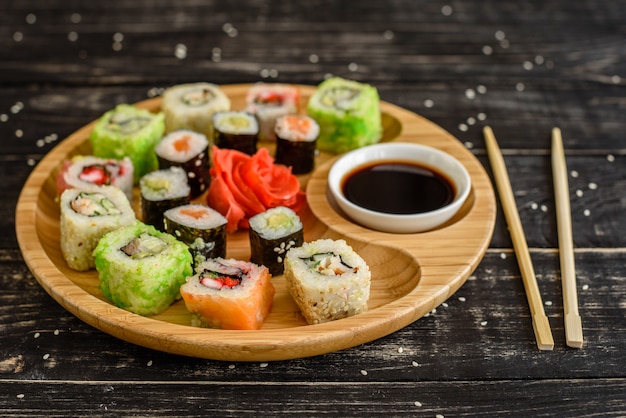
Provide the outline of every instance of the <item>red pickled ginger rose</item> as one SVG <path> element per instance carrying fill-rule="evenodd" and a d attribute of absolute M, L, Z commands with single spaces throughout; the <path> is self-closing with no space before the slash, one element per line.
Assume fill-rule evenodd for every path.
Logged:
<path fill-rule="evenodd" d="M 276 164 L 266 148 L 261 148 L 252 156 L 236 150 L 213 147 L 212 167 L 210 171 L 212 178 L 207 195 L 207 204 L 218 211 L 228 219 L 227 232 L 233 232 L 240 228 L 249 228 L 249 218 L 270 208 L 281 206 L 289 207 L 297 212 L 302 206 L 304 202 L 304 193 L 300 189 L 299 181 L 291 172 L 291 168 L 280 164 Z"/>

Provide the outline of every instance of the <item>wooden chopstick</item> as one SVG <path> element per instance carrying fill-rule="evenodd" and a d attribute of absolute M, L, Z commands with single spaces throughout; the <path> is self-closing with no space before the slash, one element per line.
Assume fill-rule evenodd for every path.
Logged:
<path fill-rule="evenodd" d="M 558 237 L 563 298 L 565 334 L 567 347 L 581 348 L 583 344 L 583 338 L 581 318 L 578 311 L 575 265 L 574 257 L 569 190 L 565 157 L 563 148 L 561 132 L 559 128 L 552 128 L 552 162 Z"/>
<path fill-rule="evenodd" d="M 490 162 L 508 226 L 521 273 L 531 313 L 533 327 L 538 348 L 542 350 L 553 350 L 554 343 L 548 319 L 544 312 L 542 300 L 538 287 L 526 240 L 513 194 L 507 170 L 500 150 L 492 130 L 489 126 L 485 126 L 483 131 Z"/>

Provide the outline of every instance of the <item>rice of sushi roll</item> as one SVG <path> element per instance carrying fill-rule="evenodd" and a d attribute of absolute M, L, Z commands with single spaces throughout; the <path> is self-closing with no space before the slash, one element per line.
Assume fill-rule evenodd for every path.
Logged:
<path fill-rule="evenodd" d="M 164 231 L 164 212 L 168 209 L 189 203 L 190 199 L 190 189 L 187 179 L 187 175 L 182 168 L 174 166 L 167 169 L 163 169 L 151 172 L 142 177 L 140 181 L 141 205 L 143 222 L 156 227 L 159 231 Z"/>
<path fill-rule="evenodd" d="M 300 95 L 299 89 L 295 86 L 284 84 L 262 83 L 257 83 L 250 88 L 246 97 L 246 104 L 245 111 L 255 115 L 259 123 L 259 140 L 264 141 L 272 141 L 276 140 L 276 135 L 274 128 L 277 119 L 281 116 L 289 114 L 297 113 L 299 107 Z"/>
<path fill-rule="evenodd" d="M 155 315 L 163 312 L 175 301 L 180 299 L 180 287 L 193 272 L 191 256 L 186 245 L 167 234 L 158 231 L 153 227 L 138 221 L 130 225 L 111 231 L 103 236 L 93 252 L 100 282 L 99 287 L 106 298 L 118 307 L 140 315 Z"/>
<path fill-rule="evenodd" d="M 216 84 L 201 82 L 199 83 L 193 83 L 177 85 L 166 89 L 162 96 L 161 109 L 165 116 L 166 133 L 184 129 L 191 130 L 205 135 L 211 141 L 213 135 L 212 116 L 215 112 L 230 110 L 231 102 L 227 95 Z"/>
<path fill-rule="evenodd" d="M 95 124 L 90 136 L 93 152 L 96 157 L 121 159 L 128 156 L 133 164 L 135 184 L 144 174 L 157 169 L 158 164 L 154 149 L 155 145 L 160 141 L 164 132 L 164 118 L 162 113 L 155 113 L 126 104 L 120 104 L 113 109 L 105 113 Z"/>
<path fill-rule="evenodd" d="M 239 111 L 227 111 L 223 112 L 218 112 L 213 115 L 214 138 L 214 144 L 221 148 L 234 149 L 250 155 L 256 153 L 259 129 L 258 121 L 255 116 L 247 112 Z"/>
<path fill-rule="evenodd" d="M 275 130 L 277 138 L 276 157 L 276 162 L 284 165 L 291 166 L 293 174 L 302 174 L 311 172 L 315 166 L 316 145 L 316 141 L 318 137 L 320 128 L 316 121 L 312 118 L 304 115 L 293 114 L 280 117 L 276 122 Z"/>
<path fill-rule="evenodd" d="M 197 265 L 209 258 L 225 257 L 226 253 L 226 242 L 227 236 L 226 231 L 227 219 L 217 211 L 207 206 L 199 204 L 188 204 L 169 209 L 164 214 L 164 230 L 178 239 L 188 245 L 194 261 L 194 265 Z"/>
<path fill-rule="evenodd" d="M 122 190 L 126 195 L 128 200 L 132 202 L 133 194 L 133 183 L 134 183 L 132 162 L 127 156 L 120 160 L 100 158 L 92 156 L 76 156 L 71 159 L 64 161 L 61 169 L 57 176 L 57 188 L 60 196 L 65 189 L 72 188 L 84 189 L 102 186 L 115 186 Z"/>
<path fill-rule="evenodd" d="M 340 153 L 378 142 L 382 135 L 382 125 L 379 107 L 379 96 L 376 88 L 370 85 L 337 77 L 332 77 L 320 83 L 308 102 L 307 113 L 317 121 L 320 126 L 320 132 L 317 145 L 320 150 L 335 153 Z"/>
<path fill-rule="evenodd" d="M 181 286 L 180 292 L 187 308 L 197 319 L 191 323 L 195 325 L 223 329 L 250 330 L 260 329 L 272 306 L 275 289 L 270 279 L 271 275 L 266 267 L 249 262 L 230 259 L 216 258 L 207 260 L 196 267 L 196 274 L 188 278 L 186 283 Z"/>
<path fill-rule="evenodd" d="M 370 270 L 364 260 L 343 240 L 320 239 L 292 249 L 287 253 L 284 265 L 284 273 L 290 293 L 308 324 L 317 324 L 352 316 L 366 311 L 370 292 Z"/>
<path fill-rule="evenodd" d="M 250 218 L 249 223 L 250 227 L 249 232 L 249 236 L 251 252 L 251 262 L 266 266 L 274 277 L 283 273 L 284 267 L 284 259 L 288 250 L 294 247 L 298 247 L 302 245 L 304 241 L 303 234 L 303 226 L 301 221 L 297 214 L 292 210 L 286 207 L 279 206 L 260 213 Z"/>
<path fill-rule="evenodd" d="M 209 141 L 204 134 L 199 133 L 188 130 L 179 130 L 167 134 L 155 147 L 160 169 L 164 169 L 174 166 L 178 166 L 184 169 L 187 174 L 189 185 L 191 189 L 191 198 L 197 197 L 205 191 L 210 183 L 210 155 Z"/>
<path fill-rule="evenodd" d="M 60 201 L 60 240 L 62 255 L 71 269 L 79 271 L 86 271 L 96 266 L 92 253 L 99 240 L 104 234 L 120 227 L 134 223 L 136 219 L 135 214 L 126 196 L 119 188 L 112 186 L 102 186 L 88 191 L 76 188 L 67 189 L 62 193 Z"/>

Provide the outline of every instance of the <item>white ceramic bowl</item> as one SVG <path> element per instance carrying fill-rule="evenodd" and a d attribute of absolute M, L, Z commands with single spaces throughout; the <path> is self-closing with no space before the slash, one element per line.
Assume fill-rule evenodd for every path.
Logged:
<path fill-rule="evenodd" d="M 431 147 L 411 143 L 391 142 L 377 144 L 357 149 L 347 153 L 338 159 L 330 169 L 328 177 L 328 186 L 332 197 L 337 205 L 347 216 L 360 225 L 380 231 L 394 233 L 414 233 L 427 231 L 436 228 L 451 219 L 460 209 L 468 197 L 471 187 L 471 179 L 466 169 L 460 162 L 450 155 L 440 150 Z M 371 210 L 355 204 L 348 200 L 341 189 L 346 177 L 361 167 L 371 165 L 377 162 L 399 162 L 397 161 L 411 162 L 433 169 L 442 174 L 453 183 L 456 193 L 451 202 L 440 208 L 426 212 L 410 214 L 392 214 Z"/>

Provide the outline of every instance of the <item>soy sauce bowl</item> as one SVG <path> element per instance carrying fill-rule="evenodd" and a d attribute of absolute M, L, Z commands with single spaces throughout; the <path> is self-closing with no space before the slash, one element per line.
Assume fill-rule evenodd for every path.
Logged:
<path fill-rule="evenodd" d="M 341 211 L 353 221 L 365 227 L 379 231 L 393 233 L 415 233 L 428 231 L 438 227 L 450 220 L 461 208 L 470 194 L 471 180 L 468 172 L 460 162 L 449 154 L 432 147 L 411 143 L 392 142 L 371 145 L 348 152 L 339 158 L 332 166 L 328 175 L 328 185 L 331 196 Z M 401 171 L 408 171 L 409 178 L 401 178 L 407 182 L 399 185 L 398 181 L 382 188 L 387 195 L 383 200 L 374 196 L 364 203 L 354 198 L 354 193 L 348 198 L 346 190 L 347 183 L 360 173 L 372 167 L 381 167 L 386 165 L 405 167 Z M 415 182 L 413 177 L 424 177 L 416 173 L 431 173 L 446 185 L 451 186 L 449 199 L 440 201 L 439 206 L 432 209 L 419 208 L 412 210 L 413 205 L 422 206 L 421 199 L 430 199 L 435 193 L 416 187 L 421 182 Z M 380 203 L 394 202 L 403 207 L 400 212 L 388 207 L 379 208 Z M 401 189 L 398 193 L 389 190 Z M 407 210 L 405 203 L 409 206 Z"/>

